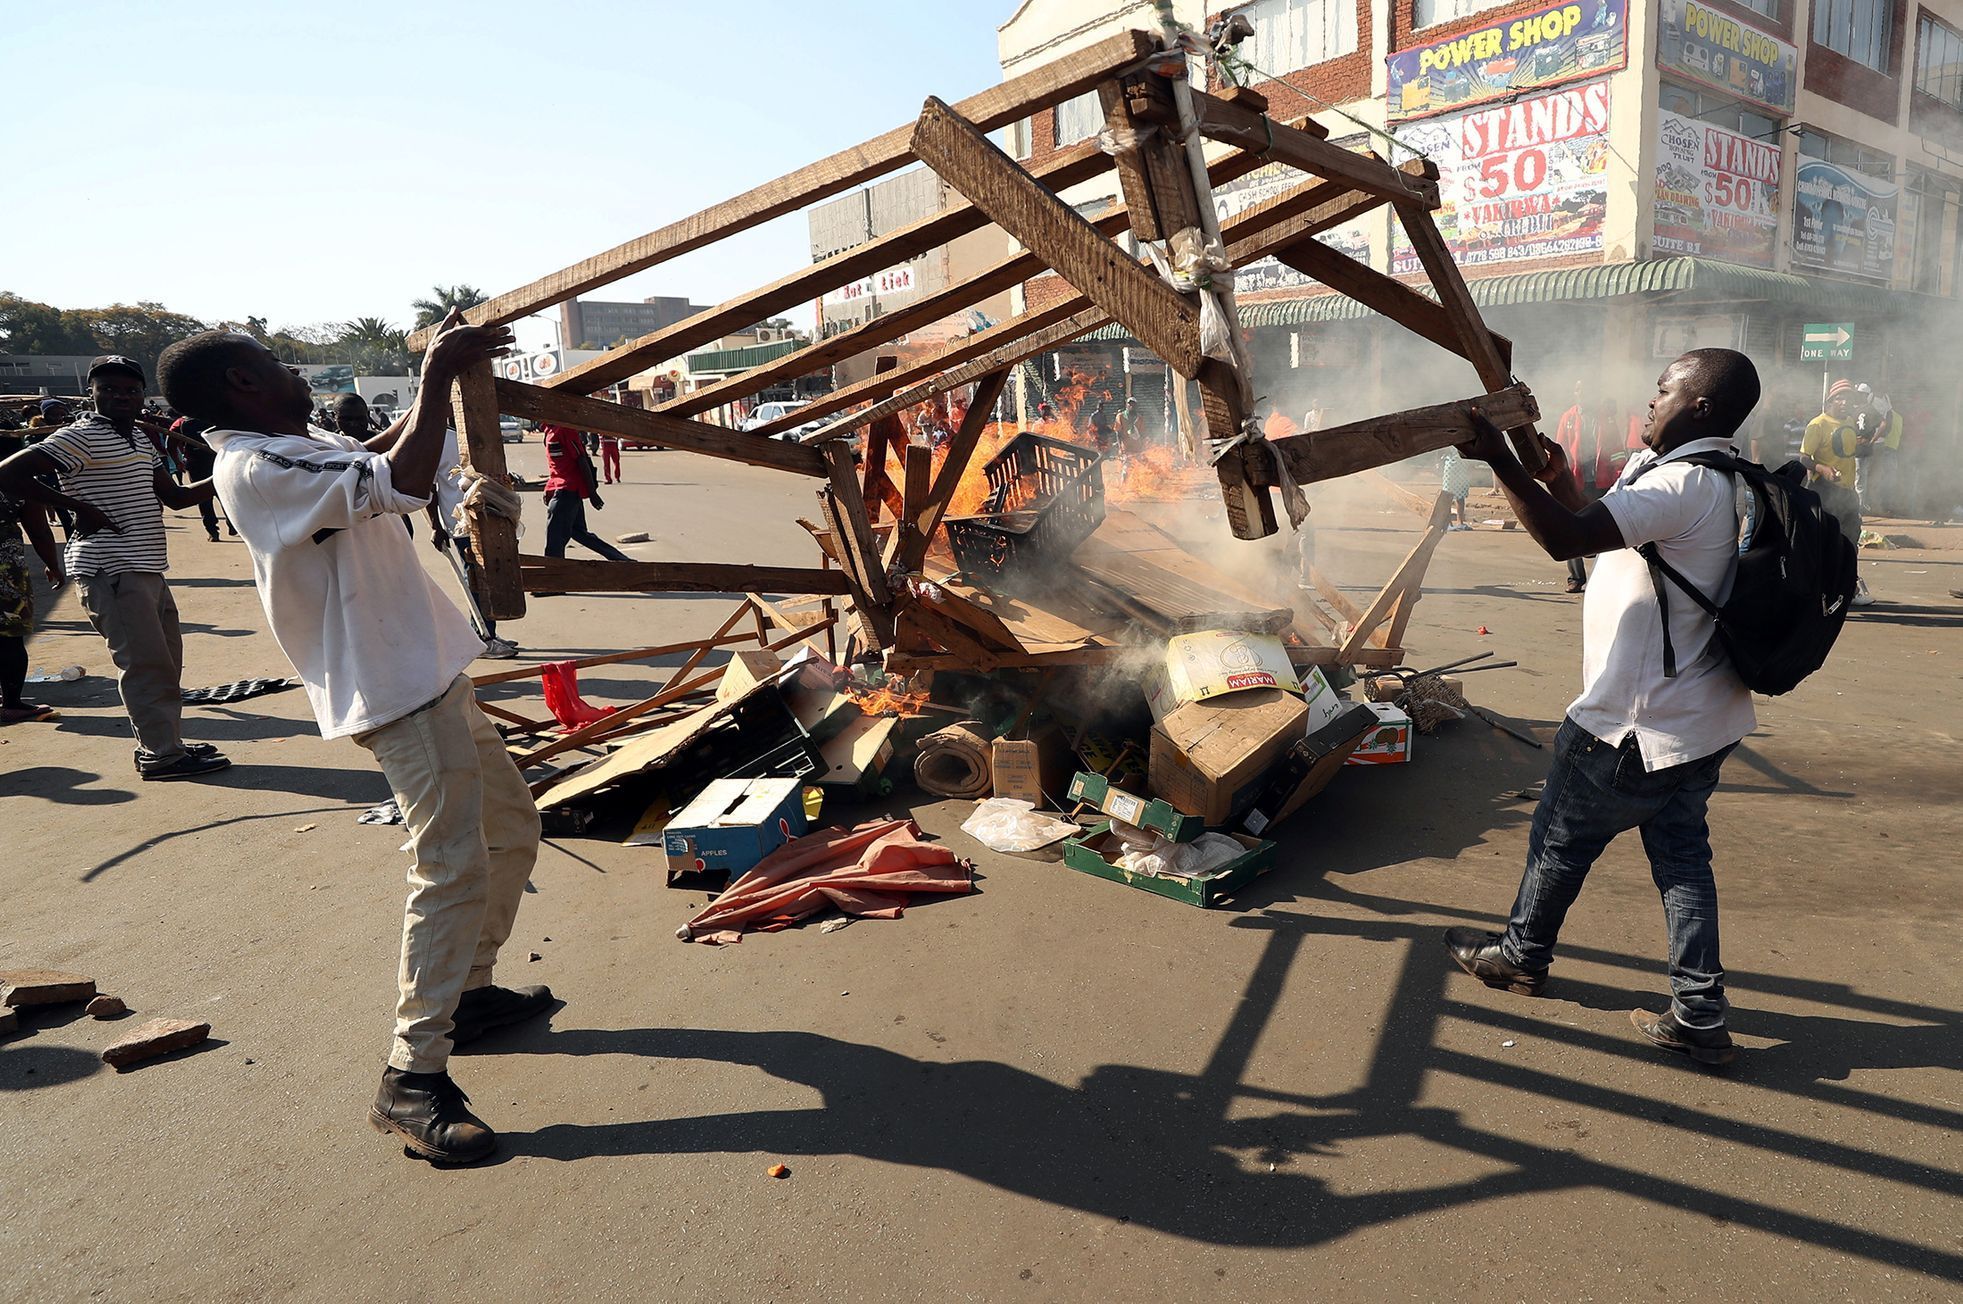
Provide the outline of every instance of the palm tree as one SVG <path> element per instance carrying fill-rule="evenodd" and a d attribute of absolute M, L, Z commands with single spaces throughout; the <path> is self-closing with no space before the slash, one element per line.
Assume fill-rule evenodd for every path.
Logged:
<path fill-rule="evenodd" d="M 474 286 L 460 283 L 452 286 L 432 286 L 432 297 L 414 300 L 410 306 L 416 311 L 415 328 L 420 329 L 441 322 L 453 308 L 468 309 L 486 301 L 488 296 Z"/>
<path fill-rule="evenodd" d="M 364 317 L 340 324 L 338 344 L 355 359 L 358 367 L 365 374 L 404 374 L 408 359 L 406 332 L 393 327 L 380 317 Z"/>

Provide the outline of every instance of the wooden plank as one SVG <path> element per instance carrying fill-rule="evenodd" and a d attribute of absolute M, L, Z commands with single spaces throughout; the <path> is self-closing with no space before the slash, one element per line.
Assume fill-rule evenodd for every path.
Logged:
<path fill-rule="evenodd" d="M 1353 623 L 1361 618 L 1363 612 L 1323 573 L 1312 565 L 1308 569 L 1311 584 L 1317 593 L 1336 613 L 1344 623 Z"/>
<path fill-rule="evenodd" d="M 814 299 L 827 292 L 904 263 L 989 225 L 989 215 L 971 203 L 958 202 L 673 324 L 638 337 L 546 380 L 546 386 L 585 394 L 622 380 L 657 362 L 676 357 Z M 1073 147 L 1034 173 L 1044 187 L 1059 190 L 1103 174 L 1113 163 L 1092 141 Z"/>
<path fill-rule="evenodd" d="M 967 280 L 923 296 L 860 325 L 786 356 L 661 404 L 654 410 L 682 416 L 700 412 L 826 367 L 935 322 L 1011 288 L 1047 270 L 1039 257 L 1025 251 L 1005 257 Z M 1246 151 L 1234 151 L 1209 164 L 1209 179 L 1215 186 L 1243 177 L 1265 163 Z M 822 396 L 800 411 L 804 414 L 759 428 L 762 433 L 773 433 L 851 405 Z M 1091 224 L 1106 235 L 1115 235 L 1129 226 L 1128 210 L 1122 207 L 1093 219 Z M 1313 121 L 1298 117 L 1297 125 Z"/>
<path fill-rule="evenodd" d="M 703 640 L 690 640 L 586 657 L 560 663 L 569 665 L 576 670 L 650 659 L 679 652 L 691 651 L 700 646 Z M 540 665 L 531 665 L 470 676 L 474 687 L 481 687 L 539 677 Z M 719 640 L 717 646 L 750 641 L 747 635 L 734 635 Z"/>
<path fill-rule="evenodd" d="M 894 415 L 872 423 L 868 431 L 864 462 L 862 493 L 869 521 L 877 521 L 880 505 L 886 502 L 893 487 L 889 465 L 889 456 L 895 448 L 904 448 L 908 433 L 903 430 L 898 416 Z M 898 356 L 886 355 L 875 359 L 874 377 L 887 375 L 898 367 Z"/>
<path fill-rule="evenodd" d="M 1406 203 L 1428 210 L 1440 207 L 1437 186 L 1432 177 L 1413 176 L 1366 153 L 1354 152 L 1275 121 L 1246 105 L 1194 90 L 1193 99 L 1201 134 L 1212 140 L 1238 145 L 1271 160 L 1283 162 L 1311 174 L 1387 200 Z"/>
<path fill-rule="evenodd" d="M 1503 429 L 1530 424 L 1540 416 L 1536 402 L 1524 385 L 1513 385 L 1483 396 L 1408 410 L 1382 417 L 1266 441 L 1276 455 L 1284 460 L 1296 481 L 1306 484 L 1356 473 L 1464 442 L 1475 436 L 1472 413 L 1476 407 Z"/>
<path fill-rule="evenodd" d="M 1397 280 L 1311 238 L 1297 242 L 1277 251 L 1275 257 L 1286 265 L 1362 303 L 1440 347 L 1465 357 L 1468 348 L 1442 305 Z M 1488 332 L 1502 364 L 1510 370 L 1514 346 L 1508 337 Z"/>
<path fill-rule="evenodd" d="M 1414 603 L 1431 556 L 1447 531 L 1439 511 L 1446 496 L 1441 493 L 1425 533 L 1365 610 L 1364 614 L 1351 628 L 1338 650 L 1339 664 L 1355 664 L 1354 658 L 1370 643 L 1372 634 L 1403 602 Z M 1398 633 L 1401 639 L 1402 621 L 1398 625 Z"/>
<path fill-rule="evenodd" d="M 522 581 L 527 592 L 691 592 L 743 594 L 753 591 L 792 594 L 845 594 L 849 591 L 840 572 L 810 568 L 714 563 L 616 561 L 557 558 L 527 555 L 520 558 Z"/>
<path fill-rule="evenodd" d="M 601 399 L 560 392 L 512 380 L 496 379 L 494 403 L 499 411 L 523 418 L 566 425 L 581 430 L 611 433 L 638 444 L 650 444 L 817 478 L 826 474 L 823 458 L 814 449 L 692 420 L 627 407 Z"/>
<path fill-rule="evenodd" d="M 1182 374 L 1192 374 L 1199 362 L 1198 310 L 1025 172 L 976 128 L 936 98 L 927 99 L 911 140 L 915 154 L 1008 232 Z"/>
<path fill-rule="evenodd" d="M 486 618 L 507 621 L 524 617 L 527 605 L 519 574 L 517 523 L 491 513 L 478 504 L 465 508 L 474 564 L 470 569 L 477 605 Z M 504 484 L 507 470 L 492 363 L 487 361 L 459 376 L 453 384 L 451 402 L 453 424 L 458 432 L 461 464 L 498 484 Z"/>
<path fill-rule="evenodd" d="M 1155 614 L 1160 632 L 1179 633 L 1218 628 L 1277 634 L 1287 629 L 1293 619 L 1293 611 L 1286 607 L 1250 605 L 1237 600 L 1232 594 L 1188 577 L 1144 555 L 1127 552 L 1093 537 L 1084 541 L 1072 554 L 1071 563 L 1082 573 L 1113 590 L 1130 604 Z"/>
<path fill-rule="evenodd" d="M 1393 206 L 1397 219 L 1404 229 L 1463 348 L 1459 350 L 1471 362 L 1480 381 L 1490 392 L 1505 388 L 1512 380 L 1509 360 L 1503 356 L 1480 315 L 1458 267 L 1427 209 L 1402 201 Z M 1546 465 L 1537 433 L 1532 424 L 1507 431 L 1518 458 L 1527 469 L 1534 472 Z"/>
<path fill-rule="evenodd" d="M 893 171 L 908 161 L 911 124 L 907 124 L 538 280 L 466 311 L 467 320 L 479 324 L 508 322 L 658 264 Z M 1157 38 L 1143 31 L 1124 31 L 958 102 L 957 112 L 990 131 L 1089 90 L 1158 47 Z M 410 348 L 425 349 L 433 332 L 426 329 L 411 335 Z"/>
<path fill-rule="evenodd" d="M 886 629 L 876 618 L 877 608 L 863 583 L 861 570 L 849 558 L 846 540 L 849 531 L 833 490 L 827 487 L 819 490 L 820 513 L 829 527 L 833 552 L 840 565 L 838 572 L 851 599 L 855 629 L 848 643 L 848 657 L 854 645 L 866 649 L 885 647 L 887 643 Z"/>
<path fill-rule="evenodd" d="M 1132 231 L 1142 239 L 1153 240 L 1166 239 L 1177 227 L 1168 227 L 1163 224 L 1154 201 L 1151 182 L 1147 174 L 1143 149 L 1135 149 L 1115 155 L 1116 171 Z M 1133 119 L 1127 99 L 1126 87 L 1117 80 L 1100 83 L 1097 91 L 1107 128 L 1116 135 L 1152 128 Z"/>
<path fill-rule="evenodd" d="M 993 419 L 994 408 L 1007 382 L 1008 370 L 999 368 L 979 378 L 961 425 L 950 439 L 938 474 L 917 507 L 909 494 L 908 521 L 911 531 L 901 545 L 896 558 L 900 570 L 905 573 L 917 572 L 923 564 L 935 533 L 973 457 L 981 437 Z"/>
<path fill-rule="evenodd" d="M 880 561 L 881 552 L 874 538 L 868 512 L 853 471 L 852 450 L 844 443 L 833 443 L 822 450 L 827 464 L 831 488 L 839 515 L 834 528 L 842 527 L 840 560 L 852 572 L 876 608 L 887 608 L 893 599 Z"/>

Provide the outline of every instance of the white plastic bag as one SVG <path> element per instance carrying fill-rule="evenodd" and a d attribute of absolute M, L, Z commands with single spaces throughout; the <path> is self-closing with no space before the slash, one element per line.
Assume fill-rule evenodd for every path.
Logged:
<path fill-rule="evenodd" d="M 961 826 L 962 830 L 991 850 L 1008 853 L 1033 851 L 1080 832 L 1076 824 L 1037 812 L 1032 802 L 1010 798 L 989 798 L 978 803 L 976 810 Z"/>

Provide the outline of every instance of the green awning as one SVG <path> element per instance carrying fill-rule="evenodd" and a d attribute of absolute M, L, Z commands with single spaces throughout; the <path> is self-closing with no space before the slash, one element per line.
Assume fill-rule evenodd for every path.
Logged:
<path fill-rule="evenodd" d="M 1789 303 L 1822 312 L 1842 310 L 1883 315 L 1918 311 L 1926 305 L 1950 303 L 1919 294 L 1852 282 L 1781 273 L 1695 257 L 1672 257 L 1486 277 L 1467 281 L 1475 302 L 1484 307 L 1509 307 L 1540 303 L 1612 299 L 1639 294 L 1682 295 L 1687 301 L 1733 304 L 1747 302 Z M 1377 315 L 1359 302 L 1337 293 L 1318 292 L 1299 297 L 1239 303 L 1239 313 L 1244 327 L 1273 327 L 1360 320 Z M 1131 335 L 1115 323 L 1083 337 L 1092 340 L 1130 341 Z M 1428 287 L 1414 286 L 1430 297 Z"/>
<path fill-rule="evenodd" d="M 745 370 L 776 360 L 805 346 L 805 340 L 788 339 L 733 349 L 706 351 L 685 355 L 690 374 L 725 374 Z"/>

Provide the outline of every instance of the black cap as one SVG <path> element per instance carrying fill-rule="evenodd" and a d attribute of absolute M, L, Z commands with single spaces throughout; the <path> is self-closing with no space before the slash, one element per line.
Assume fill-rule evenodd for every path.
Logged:
<path fill-rule="evenodd" d="M 129 357 L 120 355 L 102 355 L 93 359 L 87 373 L 88 377 L 91 381 L 98 372 L 106 370 L 122 370 L 132 375 L 140 382 L 146 382 L 146 378 L 139 364 Z"/>

